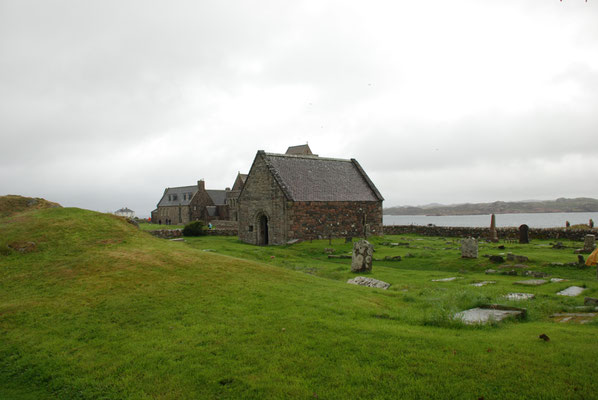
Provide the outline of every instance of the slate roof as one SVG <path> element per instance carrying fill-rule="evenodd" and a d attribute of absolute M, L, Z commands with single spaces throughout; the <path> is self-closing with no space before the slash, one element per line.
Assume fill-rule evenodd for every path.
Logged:
<path fill-rule="evenodd" d="M 287 148 L 286 154 L 289 155 L 311 155 L 313 154 L 308 144 L 303 145 L 291 146 Z"/>
<path fill-rule="evenodd" d="M 190 201 L 193 196 L 198 191 L 198 187 L 195 185 L 191 186 L 177 187 L 171 188 L 167 188 L 162 198 L 158 204 L 158 207 L 164 206 L 168 206 L 189 205 Z M 184 196 L 184 194 L 187 194 L 191 192 L 191 196 Z M 172 195 L 176 195 L 176 200 L 173 199 Z M 171 195 L 171 200 L 169 200 L 169 195 Z"/>
<path fill-rule="evenodd" d="M 226 195 L 226 191 L 224 190 L 206 190 L 207 193 L 210 197 L 215 205 L 224 205 L 225 203 Z"/>
<path fill-rule="evenodd" d="M 355 159 L 348 160 L 342 159 L 325 158 L 313 156 L 302 156 L 267 153 L 260 151 L 269 169 L 288 199 L 294 201 L 382 201 L 383 197 Z"/>

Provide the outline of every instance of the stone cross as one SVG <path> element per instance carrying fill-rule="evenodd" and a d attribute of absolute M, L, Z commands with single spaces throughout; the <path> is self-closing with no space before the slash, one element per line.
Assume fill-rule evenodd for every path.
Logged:
<path fill-rule="evenodd" d="M 490 241 L 495 243 L 499 241 L 498 238 L 496 229 L 495 214 L 492 214 L 491 217 L 491 223 L 490 228 L 489 239 Z"/>
<path fill-rule="evenodd" d="M 462 239 L 461 244 L 461 257 L 464 258 L 477 258 L 478 256 L 478 244 L 476 239 L 472 238 L 465 238 L 467 239 Z"/>
<path fill-rule="evenodd" d="M 587 234 L 585 237 L 584 244 L 584 251 L 588 252 L 592 252 L 595 248 L 595 244 L 596 238 L 595 240 L 595 235 L 591 234 Z"/>
<path fill-rule="evenodd" d="M 372 270 L 373 246 L 366 240 L 361 240 L 353 244 L 353 248 L 351 270 L 353 272 L 368 272 Z"/>
<path fill-rule="evenodd" d="M 528 244 L 529 242 L 529 229 L 528 225 L 524 224 L 522 224 L 519 228 L 519 243 L 522 244 Z"/>

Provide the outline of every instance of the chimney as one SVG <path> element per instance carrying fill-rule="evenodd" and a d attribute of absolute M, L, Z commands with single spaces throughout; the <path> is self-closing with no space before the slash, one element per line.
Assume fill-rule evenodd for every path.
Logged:
<path fill-rule="evenodd" d="M 197 182 L 198 188 L 199 190 L 204 191 L 205 191 L 205 181 L 202 179 Z"/>

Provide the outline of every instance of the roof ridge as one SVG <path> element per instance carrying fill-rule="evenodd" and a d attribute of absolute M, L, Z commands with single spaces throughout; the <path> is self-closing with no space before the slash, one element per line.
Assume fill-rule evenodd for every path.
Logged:
<path fill-rule="evenodd" d="M 271 153 L 263 153 L 267 156 L 281 157 L 290 158 L 303 158 L 311 160 L 334 161 L 351 162 L 351 159 L 346 159 L 327 157 L 322 157 L 315 155 L 293 155 L 289 154 Z"/>

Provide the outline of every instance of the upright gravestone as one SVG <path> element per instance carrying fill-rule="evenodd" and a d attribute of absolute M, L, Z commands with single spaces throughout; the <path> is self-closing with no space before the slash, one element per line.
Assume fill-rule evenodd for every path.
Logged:
<path fill-rule="evenodd" d="M 591 253 L 595 248 L 595 235 L 591 234 L 587 234 L 585 237 L 584 244 L 584 252 L 589 252 Z"/>
<path fill-rule="evenodd" d="M 489 240 L 492 242 L 496 243 L 499 241 L 497 233 L 496 228 L 495 214 L 492 214 L 491 217 L 491 222 L 489 236 Z"/>
<path fill-rule="evenodd" d="M 478 244 L 476 239 L 472 238 L 465 238 L 467 239 L 462 239 L 461 244 L 461 257 L 464 258 L 477 258 L 478 256 Z"/>
<path fill-rule="evenodd" d="M 522 244 L 528 244 L 529 242 L 529 226 L 525 224 L 522 224 L 519 228 L 519 243 Z"/>
<path fill-rule="evenodd" d="M 353 248 L 351 270 L 353 272 L 368 272 L 372 270 L 373 246 L 366 240 L 361 240 L 354 243 Z"/>

